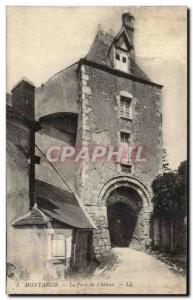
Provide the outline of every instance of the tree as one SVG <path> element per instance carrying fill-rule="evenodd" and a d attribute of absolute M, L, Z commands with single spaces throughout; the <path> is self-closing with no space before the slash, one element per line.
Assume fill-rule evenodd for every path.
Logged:
<path fill-rule="evenodd" d="M 152 183 L 152 187 L 154 194 L 153 198 L 154 208 L 154 212 L 155 216 L 162 216 L 171 218 L 176 216 L 176 214 L 180 215 L 184 218 L 186 216 L 187 204 L 187 162 L 185 161 L 180 164 L 180 165 L 177 171 L 170 171 L 158 176 Z"/>
<path fill-rule="evenodd" d="M 183 161 L 180 165 L 178 169 L 178 174 L 176 190 L 177 194 L 178 202 L 179 213 L 183 219 L 184 218 L 185 218 L 187 214 L 187 161 Z"/>
<path fill-rule="evenodd" d="M 187 162 L 185 161 L 180 164 L 177 171 L 168 171 L 157 177 L 152 183 L 152 187 L 154 194 L 152 201 L 154 206 L 153 214 L 153 218 L 158 218 L 160 223 L 163 220 L 168 220 L 170 225 L 169 231 L 170 231 L 171 246 L 170 250 L 174 251 L 174 240 L 175 242 L 175 250 L 179 251 L 183 251 L 186 247 L 186 235 L 185 220 L 187 212 Z"/>
<path fill-rule="evenodd" d="M 163 166 L 164 174 L 166 172 L 170 172 L 171 170 L 169 166 L 168 160 L 167 157 L 168 156 L 167 153 L 166 149 L 163 149 Z"/>
<path fill-rule="evenodd" d="M 174 172 L 169 172 L 159 176 L 153 181 L 152 186 L 152 187 L 154 194 L 153 198 L 152 200 L 154 205 L 154 209 L 153 213 L 155 217 L 158 217 L 171 218 L 176 215 L 178 208 L 178 203 L 177 199 L 176 190 L 177 174 Z"/>

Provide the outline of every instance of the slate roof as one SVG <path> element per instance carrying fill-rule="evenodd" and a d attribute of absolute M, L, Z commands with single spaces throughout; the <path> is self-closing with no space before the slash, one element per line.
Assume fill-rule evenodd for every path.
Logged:
<path fill-rule="evenodd" d="M 131 59 L 131 64 L 130 66 L 131 74 L 136 77 L 144 80 L 151 81 L 149 77 L 145 74 L 141 68 L 137 65 L 135 61 Z"/>
<path fill-rule="evenodd" d="M 22 123 L 27 126 L 29 127 L 33 125 L 33 121 L 32 123 L 25 115 L 20 112 L 16 110 L 11 106 L 7 104 L 6 105 L 6 120 L 10 120 L 9 121 Z"/>
<path fill-rule="evenodd" d="M 94 229 L 95 227 L 91 221 L 86 214 L 84 210 L 73 193 L 60 189 L 52 185 L 42 181 L 36 179 L 36 203 L 31 211 L 15 220 L 12 225 L 14 226 L 37 225 L 47 225 L 51 221 L 55 220 L 60 222 L 71 227 L 83 229 Z"/>
<path fill-rule="evenodd" d="M 46 182 L 42 180 L 36 179 L 36 185 L 35 189 L 36 193 L 36 198 L 38 206 L 42 207 L 41 202 L 39 199 L 45 199 L 48 201 L 52 201 L 56 202 L 59 207 L 65 203 L 67 203 L 73 205 L 78 205 L 78 202 L 74 194 L 70 192 L 60 188 L 56 187 L 56 186 Z"/>
<path fill-rule="evenodd" d="M 12 94 L 8 93 L 6 93 L 6 103 L 8 106 L 12 106 Z"/>
<path fill-rule="evenodd" d="M 60 71 L 52 76 L 45 84 L 42 88 L 36 88 L 36 118 L 38 119 L 39 115 L 42 116 L 47 114 L 47 110 L 49 111 L 49 106 L 46 99 L 45 103 L 46 107 L 46 112 L 40 114 L 39 110 L 44 110 L 44 105 L 42 105 L 42 98 L 49 99 L 51 94 L 54 98 L 54 102 L 58 103 L 59 106 L 56 111 L 70 111 L 78 113 L 79 109 L 78 105 L 74 105 L 73 103 L 77 103 L 78 93 L 79 88 L 78 83 L 78 77 L 74 74 L 76 74 L 81 62 L 88 62 L 95 63 L 102 66 L 107 67 L 114 70 L 111 59 L 109 57 L 109 51 L 111 47 L 118 37 L 123 33 L 123 28 L 115 37 L 111 33 L 102 31 L 98 31 L 92 44 L 86 56 L 65 69 Z M 159 85 L 151 81 L 151 80 L 140 67 L 135 60 L 131 58 L 130 63 L 130 74 L 137 79 L 154 84 Z M 69 109 L 64 108 L 65 103 L 67 103 L 70 101 L 63 102 L 62 100 L 63 98 L 70 99 L 71 106 L 67 108 Z M 44 96 L 37 96 L 41 91 Z M 61 104 L 61 108 L 59 108 Z M 161 85 L 158 86 L 162 87 Z"/>
<path fill-rule="evenodd" d="M 34 83 L 27 78 L 26 77 L 22 77 L 14 86 L 11 91 L 12 93 L 14 91 L 17 86 L 17 89 L 19 85 L 21 85 L 25 84 L 31 87 L 35 88 L 35 87 Z"/>
<path fill-rule="evenodd" d="M 15 226 L 33 225 L 47 225 L 48 221 L 49 223 L 49 218 L 35 205 L 28 213 L 15 220 L 12 225 Z"/>
<path fill-rule="evenodd" d="M 36 179 L 36 201 L 39 208 L 49 217 L 58 221 L 76 228 L 93 229 L 96 227 L 94 225 L 88 217 L 83 208 L 78 201 L 77 197 L 72 193 L 68 191 L 63 190 L 45 182 Z"/>
<path fill-rule="evenodd" d="M 92 44 L 87 56 L 86 55 L 86 59 L 97 63 L 100 64 L 105 65 L 109 67 L 112 67 L 111 63 L 108 57 L 108 52 L 110 47 L 113 42 L 114 38 L 113 36 L 107 33 L 101 31 L 99 32 L 98 32 Z"/>
<path fill-rule="evenodd" d="M 115 37 L 110 34 L 111 33 L 107 33 L 100 31 L 99 31 L 96 36 L 93 43 L 92 44 L 87 56 L 86 55 L 86 60 L 88 60 L 96 63 L 101 65 L 109 67 L 113 69 L 112 63 L 111 62 L 109 58 L 109 50 L 113 42 Z M 131 59 L 131 75 L 144 80 L 150 81 L 149 77 L 145 74 L 141 68 L 137 65 L 135 61 Z"/>

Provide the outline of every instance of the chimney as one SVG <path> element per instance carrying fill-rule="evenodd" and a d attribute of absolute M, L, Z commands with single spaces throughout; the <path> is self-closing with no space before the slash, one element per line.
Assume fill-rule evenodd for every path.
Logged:
<path fill-rule="evenodd" d="M 13 109 L 14 109 L 29 121 L 30 126 L 29 147 L 29 202 L 30 200 L 29 206 L 30 210 L 34 205 L 35 201 L 35 87 L 32 82 L 31 82 L 27 79 L 23 78 L 12 90 L 12 105 Z"/>
<path fill-rule="evenodd" d="M 122 15 L 122 24 L 125 28 L 129 36 L 132 46 L 134 47 L 134 24 L 133 26 L 134 17 L 128 12 L 124 12 Z"/>
<path fill-rule="evenodd" d="M 12 105 L 14 109 L 20 113 L 25 117 L 31 121 L 34 121 L 35 115 L 35 87 L 32 82 L 31 82 L 27 79 L 23 78 L 12 90 Z"/>

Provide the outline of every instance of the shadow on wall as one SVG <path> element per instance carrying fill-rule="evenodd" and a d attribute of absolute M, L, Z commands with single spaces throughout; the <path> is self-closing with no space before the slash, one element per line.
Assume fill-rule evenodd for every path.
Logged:
<path fill-rule="evenodd" d="M 137 221 L 137 214 L 135 214 L 127 204 L 120 202 L 118 202 L 108 206 L 107 211 L 109 223 L 109 228 L 111 243 L 112 247 L 129 247 L 131 241 L 134 233 Z"/>
<path fill-rule="evenodd" d="M 109 197 L 107 201 L 107 210 L 108 224 L 110 236 L 111 244 L 112 247 L 129 247 L 130 244 L 134 236 L 135 231 L 138 218 L 142 205 L 142 201 L 139 196 L 134 190 L 124 187 L 120 187 L 112 192 Z"/>

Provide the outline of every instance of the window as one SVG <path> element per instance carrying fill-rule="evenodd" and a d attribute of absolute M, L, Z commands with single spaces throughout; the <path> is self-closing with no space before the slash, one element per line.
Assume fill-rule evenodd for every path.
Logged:
<path fill-rule="evenodd" d="M 126 132 L 120 132 L 120 137 L 121 143 L 128 144 L 130 140 L 130 133 Z"/>
<path fill-rule="evenodd" d="M 129 144 L 131 141 L 131 135 L 130 133 L 125 131 L 121 131 L 120 134 L 120 141 L 122 149 L 122 156 L 121 163 L 123 163 L 124 165 L 124 163 L 128 164 L 130 161 L 129 153 L 131 153 L 127 151 L 129 151 Z"/>
<path fill-rule="evenodd" d="M 65 258 L 66 256 L 66 245 L 65 238 L 64 234 L 60 233 L 59 233 L 52 235 L 51 244 L 51 253 L 52 257 L 58 257 L 58 258 L 60 257 Z"/>
<path fill-rule="evenodd" d="M 120 116 L 125 118 L 132 119 L 132 115 L 131 104 L 132 99 L 130 98 L 128 98 L 124 96 L 120 96 Z"/>
<path fill-rule="evenodd" d="M 126 173 L 131 173 L 132 171 L 132 165 L 121 164 L 121 172 Z"/>
<path fill-rule="evenodd" d="M 120 56 L 117 52 L 116 54 L 116 59 L 119 60 L 120 60 Z"/>
<path fill-rule="evenodd" d="M 127 73 L 130 72 L 130 59 L 129 52 L 126 50 L 118 48 L 116 48 L 115 51 L 115 64 L 114 62 L 115 69 L 117 69 Z"/>

